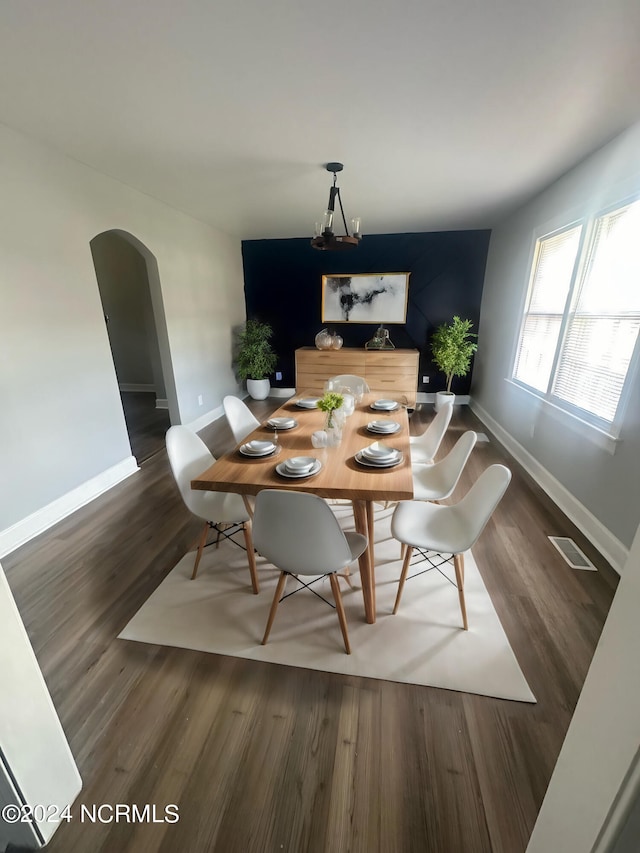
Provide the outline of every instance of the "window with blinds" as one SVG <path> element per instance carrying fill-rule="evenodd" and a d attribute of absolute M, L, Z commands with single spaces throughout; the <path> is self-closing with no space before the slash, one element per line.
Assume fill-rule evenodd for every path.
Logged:
<path fill-rule="evenodd" d="M 537 241 L 528 297 L 516 355 L 513 378 L 545 395 L 557 405 L 570 409 L 595 425 L 607 428 L 614 424 L 640 329 L 640 200 L 599 216 L 585 224 L 574 225 Z M 583 229 L 586 238 L 581 245 Z"/>
<path fill-rule="evenodd" d="M 542 392 L 547 392 L 571 283 L 573 278 L 582 226 L 578 225 L 537 241 L 526 310 L 524 316 L 513 377 Z"/>

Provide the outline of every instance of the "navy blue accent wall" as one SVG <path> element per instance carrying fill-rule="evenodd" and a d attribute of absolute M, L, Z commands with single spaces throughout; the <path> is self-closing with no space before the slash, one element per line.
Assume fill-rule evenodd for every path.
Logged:
<path fill-rule="evenodd" d="M 308 238 L 242 241 L 247 317 L 269 321 L 274 329 L 273 345 L 278 355 L 278 370 L 284 374 L 281 383 L 271 378 L 272 385 L 290 387 L 295 385 L 294 351 L 301 346 L 313 346 L 316 333 L 326 326 L 321 320 L 321 283 L 323 274 L 410 272 L 407 317 L 405 325 L 389 325 L 390 337 L 396 347 L 413 347 L 420 350 L 420 391 L 433 392 L 444 388 L 444 379 L 431 360 L 429 342 L 435 327 L 457 315 L 471 319 L 477 333 L 490 230 L 367 235 L 356 249 L 337 252 L 324 252 L 312 249 Z M 376 326 L 371 324 L 339 323 L 328 326 L 343 337 L 345 346 L 361 347 L 373 336 Z M 454 380 L 452 391 L 461 394 L 469 393 L 471 374 Z M 428 385 L 422 385 L 422 375 L 431 377 Z"/>

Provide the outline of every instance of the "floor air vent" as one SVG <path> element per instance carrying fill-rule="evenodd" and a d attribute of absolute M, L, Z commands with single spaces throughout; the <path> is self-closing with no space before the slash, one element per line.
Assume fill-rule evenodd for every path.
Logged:
<path fill-rule="evenodd" d="M 565 560 L 572 568 L 582 570 L 597 571 L 596 568 L 586 556 L 578 547 L 572 539 L 567 537 L 549 536 L 548 538 L 561 554 Z"/>

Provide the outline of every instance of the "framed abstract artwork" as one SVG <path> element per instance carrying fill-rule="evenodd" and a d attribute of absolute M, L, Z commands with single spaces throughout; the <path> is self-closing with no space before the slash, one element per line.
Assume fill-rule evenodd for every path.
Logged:
<path fill-rule="evenodd" d="M 333 323 L 365 323 L 402 324 L 406 322 L 408 294 L 409 273 L 365 273 L 363 274 L 349 274 L 323 275 L 322 280 L 322 322 Z"/>

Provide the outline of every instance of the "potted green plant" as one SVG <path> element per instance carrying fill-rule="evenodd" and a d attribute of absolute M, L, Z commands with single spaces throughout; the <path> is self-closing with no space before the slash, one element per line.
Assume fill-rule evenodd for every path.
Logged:
<path fill-rule="evenodd" d="M 446 375 L 446 391 L 437 391 L 435 405 L 436 412 L 445 403 L 453 403 L 456 395 L 451 392 L 451 384 L 454 376 L 464 376 L 469 372 L 471 359 L 477 348 L 477 344 L 470 339 L 478 337 L 471 332 L 472 322 L 468 319 L 463 320 L 458 316 L 454 316 L 450 324 L 442 324 L 434 332 L 431 343 L 431 349 L 434 361 L 438 368 Z"/>
<path fill-rule="evenodd" d="M 342 430 L 338 420 L 337 412 L 343 406 L 344 400 L 344 396 L 340 393 L 331 391 L 327 391 L 317 402 L 317 407 L 326 414 L 326 419 L 325 429 L 327 436 L 327 442 L 328 446 L 335 446 L 340 444 L 342 436 Z"/>
<path fill-rule="evenodd" d="M 260 400 L 264 399 L 268 396 L 270 389 L 270 382 L 268 377 L 273 373 L 277 362 L 277 357 L 271 346 L 270 340 L 273 334 L 273 330 L 270 324 L 256 319 L 249 319 L 239 335 L 239 348 L 237 358 L 237 369 L 240 379 L 246 380 L 248 392 L 253 399 Z"/>

